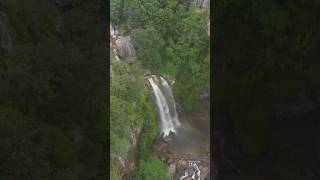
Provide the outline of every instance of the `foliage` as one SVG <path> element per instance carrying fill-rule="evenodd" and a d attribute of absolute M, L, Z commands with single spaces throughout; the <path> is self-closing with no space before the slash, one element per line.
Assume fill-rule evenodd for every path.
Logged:
<path fill-rule="evenodd" d="M 119 24 L 120 23 L 122 11 L 121 6 L 122 1 L 120 0 L 111 0 L 110 3 L 110 19 L 111 23 L 115 24 Z"/>
<path fill-rule="evenodd" d="M 162 0 L 112 0 L 111 3 L 112 24 L 123 27 L 125 23 L 127 27 L 123 30 L 128 32 L 131 38 L 133 45 L 137 51 L 138 60 L 134 63 L 129 65 L 124 62 L 112 61 L 112 67 L 114 74 L 111 82 L 110 111 L 111 138 L 111 157 L 119 155 L 126 156 L 130 148 L 129 137 L 130 125 L 137 127 L 143 127 L 143 131 L 139 140 L 139 147 L 137 163 L 137 169 L 134 176 L 138 179 L 162 179 L 167 178 L 165 165 L 157 158 L 153 156 L 151 152 L 154 139 L 159 132 L 156 123 L 155 112 L 153 112 L 147 89 L 143 83 L 144 82 L 142 68 L 149 69 L 155 74 L 168 74 L 173 75 L 176 79 L 176 83 L 174 88 L 175 94 L 181 101 L 184 108 L 188 110 L 192 110 L 195 103 L 195 97 L 201 92 L 209 89 L 209 69 L 210 65 L 209 38 L 205 29 L 205 20 L 209 15 L 207 11 L 201 13 L 195 12 L 193 8 L 189 8 L 191 1 Z M 112 174 L 116 175 L 116 162 L 112 159 Z"/>
<path fill-rule="evenodd" d="M 141 65 L 137 63 L 130 65 L 125 62 L 117 61 L 112 61 L 112 68 L 115 76 L 111 79 L 110 112 L 110 127 L 112 127 L 110 132 L 111 162 L 111 174 L 115 180 L 117 176 L 117 164 L 115 159 L 118 155 L 127 156 L 130 148 L 132 147 L 129 141 L 129 133 L 132 127 L 142 128 L 141 136 L 139 139 L 139 144 L 137 156 L 137 160 L 138 164 L 137 169 L 135 172 L 135 176 L 139 178 L 153 179 L 156 177 L 166 177 L 165 165 L 158 159 L 151 155 L 152 145 L 155 137 L 158 135 L 159 131 L 156 121 L 152 103 L 149 97 L 149 92 L 144 83 L 145 83 L 142 73 Z M 163 168 L 158 171 L 154 171 L 151 167 L 159 166 Z"/>
<path fill-rule="evenodd" d="M 129 140 L 129 132 L 131 131 L 130 127 L 142 127 L 144 120 L 144 107 L 146 102 L 145 97 L 146 88 L 144 84 L 144 80 L 142 74 L 142 70 L 140 69 L 138 64 L 129 65 L 124 62 L 114 61 L 112 64 L 112 68 L 115 76 L 111 79 L 110 100 L 110 127 L 112 127 L 110 133 L 111 143 L 111 153 L 115 153 L 121 155 L 127 155 L 128 151 L 131 146 Z"/>
<path fill-rule="evenodd" d="M 114 75 L 111 81 L 110 102 L 110 127 L 112 127 L 110 133 L 111 169 L 111 173 L 114 177 L 113 178 L 117 177 L 117 164 L 114 159 L 116 157 L 120 155 L 123 156 L 127 156 L 129 149 L 133 147 L 129 141 L 131 127 L 140 128 L 144 128 L 139 142 L 138 163 L 143 157 L 145 164 L 150 157 L 150 153 L 153 141 L 153 140 L 159 132 L 156 124 L 155 113 L 152 109 L 152 103 L 149 98 L 149 92 L 144 83 L 143 73 L 140 65 L 137 63 L 130 65 L 125 62 L 117 61 L 113 61 L 112 64 Z M 147 170 L 140 170 L 148 174 Z"/>
<path fill-rule="evenodd" d="M 151 157 L 150 159 L 144 160 L 139 161 L 139 165 L 140 169 L 137 172 L 137 177 L 139 177 L 139 179 L 146 180 L 150 179 L 157 180 L 169 180 L 169 177 L 165 174 L 167 174 L 167 168 L 165 164 L 159 159 L 154 157 Z"/>
<path fill-rule="evenodd" d="M 151 99 L 149 99 L 150 105 L 145 107 L 146 117 L 145 122 L 144 120 L 143 132 L 140 139 L 139 144 L 139 149 L 137 157 L 138 157 L 138 165 L 134 175 L 136 179 L 168 179 L 167 172 L 167 168 L 165 164 L 158 158 L 152 155 L 152 146 L 154 142 L 154 138 L 159 134 L 159 129 L 158 129 L 155 117 L 155 112 L 152 110 L 153 106 L 151 106 Z"/>
<path fill-rule="evenodd" d="M 175 1 L 168 0 L 164 1 L 157 0 L 145 2 L 132 0 L 128 7 L 128 25 L 132 30 L 131 32 L 133 43 L 137 50 L 139 60 L 141 60 L 143 67 L 150 69 L 154 72 L 161 74 L 167 73 L 176 76 L 175 94 L 181 99 L 182 106 L 187 110 L 192 110 L 195 101 L 195 97 L 204 90 L 208 90 L 209 86 L 209 72 L 210 62 L 206 59 L 209 48 L 209 38 L 205 30 L 205 21 L 208 16 L 208 11 L 201 13 L 196 12 L 192 9 L 184 8 L 187 4 L 182 4 Z M 190 79 L 190 72 L 192 75 Z"/>
<path fill-rule="evenodd" d="M 138 57 L 141 61 L 144 67 L 152 69 L 158 69 L 161 67 L 162 63 L 162 59 L 161 52 L 163 51 L 164 47 L 164 42 L 159 34 L 155 28 L 151 26 L 148 26 L 144 29 L 134 29 L 132 32 L 132 41 L 138 52 Z"/>
<path fill-rule="evenodd" d="M 209 40 L 202 23 L 198 22 L 204 22 L 204 18 L 203 14 L 190 13 L 178 26 L 180 26 L 185 35 L 180 37 L 179 38 L 174 50 L 176 55 L 181 59 L 181 64 L 179 65 L 175 87 L 175 92 L 182 97 L 182 105 L 188 110 L 192 110 L 195 99 L 195 96 L 209 88 L 210 66 L 210 61 L 208 61 L 208 56 Z M 192 76 L 188 75 L 192 74 Z"/>

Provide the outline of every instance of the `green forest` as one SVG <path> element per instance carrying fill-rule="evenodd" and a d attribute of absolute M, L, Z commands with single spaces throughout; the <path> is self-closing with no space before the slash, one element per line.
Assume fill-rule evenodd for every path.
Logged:
<path fill-rule="evenodd" d="M 106 9 L 103 1 L 93 0 L 8 0 L 0 2 L 0 122 L 0 180 L 59 180 L 63 179 L 72 180 L 106 179 L 107 159 L 106 153 L 107 141 L 106 117 L 107 113 L 107 84 L 108 75 L 106 69 L 108 65 L 105 43 Z"/>
<path fill-rule="evenodd" d="M 206 30 L 206 23 L 209 19 L 209 8 L 201 12 L 198 12 L 193 1 L 159 0 L 150 0 L 146 1 L 136 0 L 110 0 L 110 22 L 112 27 L 120 32 L 120 36 L 130 36 L 131 41 L 137 53 L 137 58 L 132 64 L 122 60 L 117 61 L 112 51 L 110 49 L 111 65 L 110 113 L 110 140 L 111 144 L 110 148 L 111 158 L 110 164 L 111 170 L 111 179 L 118 179 L 118 174 L 122 173 L 119 169 L 119 156 L 123 157 L 130 156 L 130 150 L 132 146 L 129 139 L 131 127 L 136 127 L 142 129 L 137 152 L 135 156 L 136 166 L 132 171 L 123 175 L 127 178 L 152 180 L 151 179 L 159 180 L 170 179 L 167 175 L 167 166 L 157 157 L 152 154 L 152 145 L 156 137 L 159 133 L 156 117 L 155 107 L 150 96 L 150 91 L 147 85 L 148 81 L 144 78 L 144 74 L 145 70 L 149 70 L 152 74 L 161 75 L 167 74 L 174 78 L 173 90 L 176 98 L 179 102 L 185 111 L 194 111 L 196 104 L 196 96 L 204 91 L 209 91 L 210 67 L 210 39 Z"/>

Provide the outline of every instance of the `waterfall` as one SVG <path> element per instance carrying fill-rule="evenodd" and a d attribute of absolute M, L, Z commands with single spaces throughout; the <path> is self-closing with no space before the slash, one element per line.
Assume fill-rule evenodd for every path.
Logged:
<path fill-rule="evenodd" d="M 151 78 L 147 79 L 150 83 L 154 92 L 157 107 L 160 119 L 160 125 L 161 133 L 163 133 L 163 136 L 166 137 L 171 133 L 169 132 L 176 133 L 176 128 L 180 127 L 180 124 L 176 110 L 176 107 L 173 95 L 170 87 L 166 81 L 161 77 L 160 76 L 161 81 L 161 85 L 162 89 L 157 85 L 152 76 Z"/>
<path fill-rule="evenodd" d="M 164 78 L 160 77 L 162 85 L 164 88 L 165 89 L 164 92 L 165 93 L 167 92 L 169 98 L 168 101 L 171 104 L 170 108 L 171 106 L 170 110 L 172 110 L 171 113 L 172 119 L 175 126 L 178 127 L 180 126 L 180 123 L 178 119 L 178 114 L 176 108 L 175 100 L 170 87 L 166 80 Z"/>

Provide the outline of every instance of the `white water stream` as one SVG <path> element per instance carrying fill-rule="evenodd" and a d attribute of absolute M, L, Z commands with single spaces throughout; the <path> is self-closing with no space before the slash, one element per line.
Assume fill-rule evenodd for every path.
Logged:
<path fill-rule="evenodd" d="M 166 80 L 164 78 L 160 77 L 161 84 L 157 82 L 160 81 L 154 76 L 148 79 L 152 87 L 155 96 L 156 102 L 157 107 L 160 119 L 160 126 L 161 132 L 163 135 L 163 137 L 167 137 L 170 133 L 170 132 L 175 133 L 177 128 L 180 127 L 180 123 L 178 117 L 176 109 L 175 101 L 170 87 Z"/>

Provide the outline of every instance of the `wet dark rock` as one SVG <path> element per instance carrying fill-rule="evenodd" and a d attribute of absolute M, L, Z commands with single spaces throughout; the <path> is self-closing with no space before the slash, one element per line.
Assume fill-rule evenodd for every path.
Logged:
<path fill-rule="evenodd" d="M 2 49 L 8 52 L 9 51 L 13 50 L 14 48 L 14 46 L 10 33 L 9 33 L 5 23 L 6 18 L 6 14 L 4 12 L 0 12 L 0 39 L 1 49 Z"/>
<path fill-rule="evenodd" d="M 168 145 L 165 143 L 158 143 L 153 146 L 154 151 L 162 153 L 160 152 L 162 152 L 166 149 Z"/>

